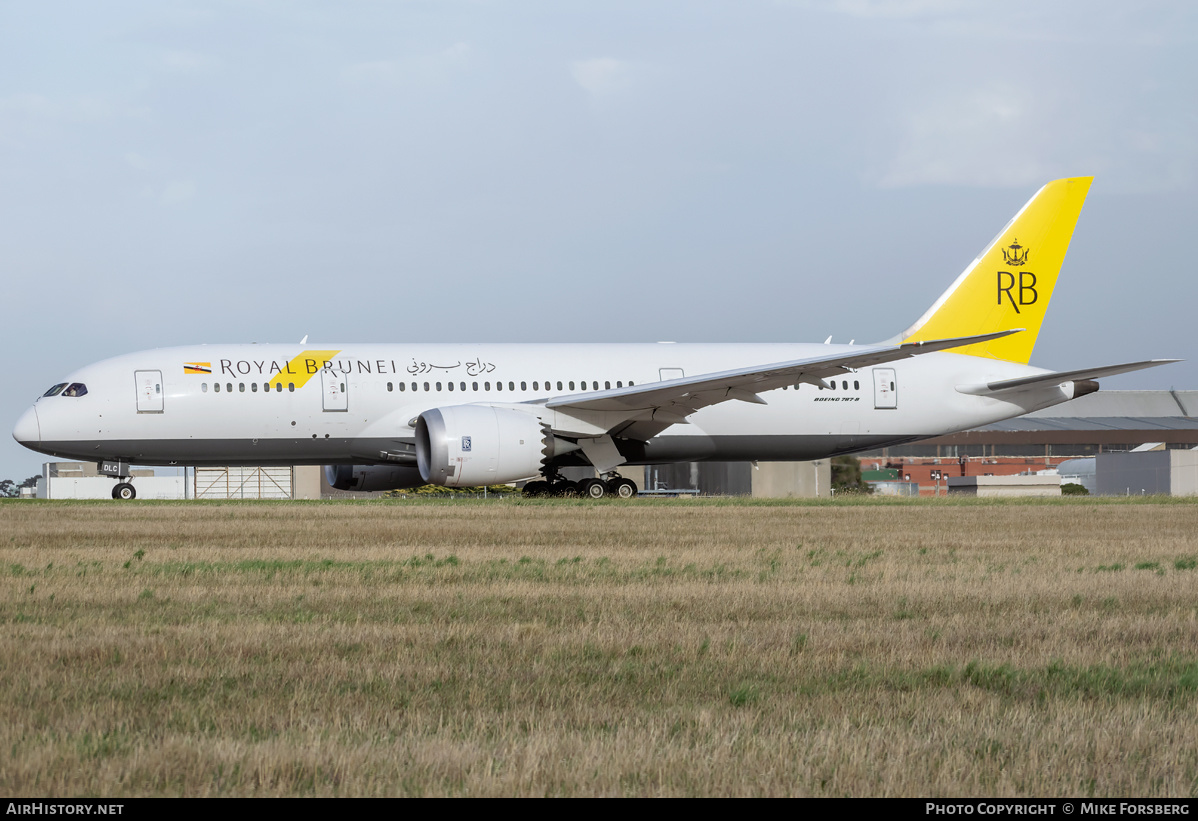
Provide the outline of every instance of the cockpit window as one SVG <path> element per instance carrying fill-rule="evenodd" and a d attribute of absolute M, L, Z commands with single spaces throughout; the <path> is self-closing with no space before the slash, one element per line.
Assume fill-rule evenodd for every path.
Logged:
<path fill-rule="evenodd" d="M 71 383 L 62 393 L 63 396 L 68 397 L 80 397 L 87 394 L 87 387 L 82 383 Z"/>
<path fill-rule="evenodd" d="M 45 397 L 50 397 L 55 396 L 62 392 L 67 386 L 67 383 L 60 383 L 53 386 L 42 395 Z"/>

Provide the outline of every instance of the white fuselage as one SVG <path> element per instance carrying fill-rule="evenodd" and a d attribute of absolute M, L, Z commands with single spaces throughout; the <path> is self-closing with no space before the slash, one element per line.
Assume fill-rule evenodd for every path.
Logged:
<path fill-rule="evenodd" d="M 808 344 L 656 344 L 353 344 L 321 346 L 320 352 L 296 345 L 211 345 L 151 350 L 113 358 L 78 370 L 63 381 L 86 386 L 85 396 L 42 396 L 18 423 L 13 435 L 26 446 L 59 457 L 87 460 L 119 459 L 138 464 L 385 464 L 414 440 L 413 419 L 429 409 L 454 405 L 535 403 L 558 397 L 853 350 L 853 346 Z M 963 394 L 956 387 L 1044 373 L 1040 368 L 941 351 L 837 376 L 834 389 L 808 384 L 765 392 L 766 405 L 731 400 L 707 407 L 644 442 L 617 442 L 628 465 L 698 460 L 805 460 L 874 448 L 976 427 L 1070 399 L 1072 385 L 1054 385 L 1003 399 Z"/>

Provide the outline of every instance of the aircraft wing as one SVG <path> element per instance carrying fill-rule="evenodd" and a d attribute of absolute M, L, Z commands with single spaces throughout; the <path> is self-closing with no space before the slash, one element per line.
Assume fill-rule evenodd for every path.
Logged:
<path fill-rule="evenodd" d="M 826 356 L 781 362 L 651 383 L 617 389 L 555 397 L 545 403 L 547 408 L 560 411 L 615 413 L 635 423 L 635 438 L 649 438 L 672 424 L 685 423 L 686 417 L 705 407 L 729 400 L 766 404 L 758 393 L 804 382 L 820 385 L 825 378 L 863 368 L 924 354 L 987 341 L 1018 332 L 1009 330 L 990 334 L 903 344 L 863 347 Z"/>
<path fill-rule="evenodd" d="M 1177 359 L 1158 359 L 1063 372 L 1054 372 L 975 385 L 958 386 L 957 390 L 961 393 L 984 396 L 1048 386 L 1071 381 L 1089 380 L 1101 378 L 1181 361 Z"/>

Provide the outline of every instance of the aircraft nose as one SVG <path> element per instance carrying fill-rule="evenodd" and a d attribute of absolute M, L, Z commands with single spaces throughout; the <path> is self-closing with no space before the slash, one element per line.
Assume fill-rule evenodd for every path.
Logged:
<path fill-rule="evenodd" d="M 40 443 L 40 428 L 35 407 L 30 407 L 18 420 L 13 430 L 13 438 L 23 445 L 34 445 Z"/>

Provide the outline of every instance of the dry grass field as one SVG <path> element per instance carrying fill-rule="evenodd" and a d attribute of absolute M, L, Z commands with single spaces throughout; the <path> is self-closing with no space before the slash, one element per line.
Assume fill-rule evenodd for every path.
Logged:
<path fill-rule="evenodd" d="M 1081 500 L 1048 503 L 964 502 L 725 503 L 701 501 L 389 501 L 354 503 L 52 503 L 17 501 L 0 504 L 0 791 L 5 795 L 423 795 L 1198 796 L 1198 504 L 1173 500 Z"/>

